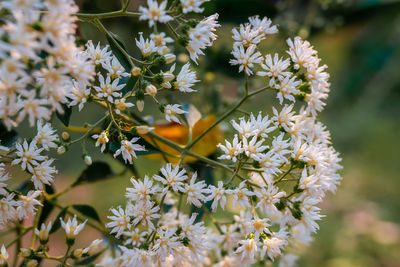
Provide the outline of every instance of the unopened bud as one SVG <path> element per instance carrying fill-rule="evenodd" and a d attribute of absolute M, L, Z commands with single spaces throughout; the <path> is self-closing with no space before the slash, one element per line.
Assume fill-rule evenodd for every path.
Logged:
<path fill-rule="evenodd" d="M 151 96 L 154 97 L 157 93 L 157 89 L 154 85 L 150 84 L 148 85 L 147 85 L 145 89 L 146 93 L 147 93 Z"/>
<path fill-rule="evenodd" d="M 135 77 L 140 75 L 141 73 L 141 69 L 138 67 L 134 67 L 131 72 L 132 75 L 135 76 Z"/>
<path fill-rule="evenodd" d="M 38 261 L 34 259 L 33 259 L 29 261 L 28 262 L 26 265 L 26 267 L 34 267 L 38 266 Z"/>
<path fill-rule="evenodd" d="M 85 165 L 86 163 L 88 166 L 92 165 L 92 159 L 89 155 L 85 155 L 84 158 Z"/>
<path fill-rule="evenodd" d="M 166 61 L 166 64 L 169 64 L 175 61 L 176 60 L 176 56 L 174 54 L 168 53 L 170 54 L 167 54 L 164 56 Z"/>
<path fill-rule="evenodd" d="M 83 249 L 79 248 L 80 249 L 75 249 L 71 254 L 71 255 L 74 259 L 78 259 L 82 257 L 83 251 Z"/>
<path fill-rule="evenodd" d="M 163 74 L 163 81 L 166 82 L 172 81 L 175 77 L 175 76 L 174 74 L 170 72 L 167 72 Z"/>
<path fill-rule="evenodd" d="M 64 146 L 60 146 L 59 148 L 58 146 L 57 152 L 60 156 L 61 155 L 65 153 L 66 151 L 66 147 Z"/>
<path fill-rule="evenodd" d="M 24 258 L 28 258 L 31 257 L 32 253 L 32 250 L 27 248 L 21 248 L 20 251 L 20 256 Z"/>
<path fill-rule="evenodd" d="M 145 125 L 141 126 L 137 126 L 136 129 L 137 133 L 140 134 L 146 134 L 151 131 L 154 130 L 154 127 L 150 127 Z"/>
<path fill-rule="evenodd" d="M 63 133 L 62 131 L 62 138 L 64 141 L 68 141 L 70 138 L 70 134 L 69 133 L 64 131 Z"/>
<path fill-rule="evenodd" d="M 144 108 L 144 101 L 142 100 L 137 100 L 136 105 L 139 112 L 142 112 Z"/>

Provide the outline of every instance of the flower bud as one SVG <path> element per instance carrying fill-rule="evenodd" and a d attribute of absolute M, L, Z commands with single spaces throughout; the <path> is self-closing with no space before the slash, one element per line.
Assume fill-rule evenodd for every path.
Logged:
<path fill-rule="evenodd" d="M 86 163 L 88 166 L 92 165 L 92 159 L 89 155 L 85 155 L 84 158 L 85 165 Z"/>
<path fill-rule="evenodd" d="M 135 76 L 135 77 L 140 75 L 141 73 L 141 69 L 138 67 L 134 67 L 131 72 L 132 75 Z"/>
<path fill-rule="evenodd" d="M 142 100 L 137 100 L 136 105 L 139 112 L 142 112 L 144 108 L 144 101 Z"/>
<path fill-rule="evenodd" d="M 96 254 L 105 248 L 105 246 L 102 240 L 98 239 L 97 239 L 93 241 L 88 247 L 83 250 L 83 253 L 88 255 L 90 256 Z"/>
<path fill-rule="evenodd" d="M 63 133 L 62 131 L 62 138 L 64 141 L 68 141 L 70 138 L 70 137 L 69 133 L 64 131 Z"/>
<path fill-rule="evenodd" d="M 79 259 L 81 258 L 83 253 L 83 249 L 79 248 L 80 249 L 75 249 L 71 254 L 71 256 L 75 259 Z"/>
<path fill-rule="evenodd" d="M 154 127 L 150 127 L 145 125 L 141 126 L 137 126 L 136 129 L 137 133 L 140 134 L 146 134 L 151 131 L 154 130 Z"/>
<path fill-rule="evenodd" d="M 40 231 L 39 229 L 35 229 L 35 233 L 38 237 L 41 244 L 43 245 L 47 243 L 49 239 L 49 233 L 52 227 L 52 223 L 50 221 L 47 226 L 43 223 L 41 226 Z"/>
<path fill-rule="evenodd" d="M 32 250 L 27 248 L 21 248 L 20 251 L 20 257 L 27 258 L 31 257 L 32 253 Z"/>
<path fill-rule="evenodd" d="M 157 89 L 154 85 L 150 84 L 148 85 L 147 85 L 145 89 L 146 93 L 147 93 L 151 96 L 154 97 L 157 93 Z"/>
<path fill-rule="evenodd" d="M 166 64 L 169 64 L 175 61 L 176 60 L 176 56 L 174 54 L 168 53 L 170 54 L 167 54 L 164 56 L 166 61 Z"/>
<path fill-rule="evenodd" d="M 38 261 L 34 259 L 33 259 L 29 261 L 28 262 L 26 265 L 26 267 L 34 267 L 38 266 Z"/>
<path fill-rule="evenodd" d="M 175 76 L 174 74 L 170 72 L 165 72 L 167 73 L 163 73 L 163 81 L 166 82 L 172 81 L 175 77 Z"/>
<path fill-rule="evenodd" d="M 60 156 L 61 155 L 65 153 L 66 151 L 66 147 L 64 146 L 60 146 L 59 148 L 58 146 L 57 152 Z"/>

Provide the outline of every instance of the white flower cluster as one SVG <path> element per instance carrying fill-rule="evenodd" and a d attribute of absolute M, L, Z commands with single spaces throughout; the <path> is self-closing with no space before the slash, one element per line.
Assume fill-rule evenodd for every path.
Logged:
<path fill-rule="evenodd" d="M 128 201 L 125 208 L 118 207 L 110 210 L 113 215 L 108 217 L 111 221 L 106 226 L 111 228 L 111 233 L 115 233 L 122 241 L 120 256 L 108 262 L 109 265 L 120 266 L 160 266 L 165 265 L 169 266 L 184 265 L 199 265 L 206 262 L 206 257 L 210 249 L 208 235 L 203 222 L 196 222 L 197 213 L 193 213 L 189 216 L 178 212 L 176 207 L 168 208 L 173 203 L 172 194 L 179 195 L 187 195 L 186 202 L 200 207 L 210 198 L 209 194 L 211 190 L 207 188 L 205 182 L 197 180 L 197 174 L 193 173 L 190 178 L 186 173 L 187 170 L 168 164 L 160 170 L 160 175 L 154 175 L 151 179 L 147 176 L 142 180 L 131 179 L 133 187 L 127 189 L 126 197 Z"/>
<path fill-rule="evenodd" d="M 278 91 L 277 97 L 282 105 L 284 98 L 294 103 L 296 97 L 303 100 L 307 103 L 304 111 L 315 116 L 324 109 L 325 103 L 322 101 L 327 98 L 330 90 L 329 75 L 326 71 L 327 65 L 320 66 L 320 61 L 316 52 L 308 41 L 303 40 L 299 37 L 295 37 L 294 40 L 288 39 L 287 42 L 289 49 L 286 53 L 291 57 L 285 59 L 281 57 L 276 53 L 274 55 L 268 54 L 264 57 L 257 49 L 257 45 L 268 35 L 274 34 L 278 32 L 277 27 L 271 24 L 271 20 L 267 18 L 261 19 L 257 16 L 249 18 L 249 23 L 240 25 L 239 29 L 233 29 L 233 34 L 234 44 L 232 54 L 235 58 L 230 61 L 231 65 L 239 65 L 239 72 L 244 70 L 247 76 L 253 75 L 256 64 L 261 66 L 262 70 L 255 73 L 259 76 L 269 78 L 268 86 Z"/>
<path fill-rule="evenodd" d="M 42 125 L 39 121 L 37 124 L 37 135 L 29 143 L 26 139 L 21 143 L 16 143 L 15 148 L 15 159 L 10 163 L 13 165 L 20 165 L 21 169 L 29 173 L 32 182 L 35 189 L 30 191 L 25 195 L 9 190 L 6 182 L 10 177 L 9 173 L 4 168 L 6 164 L 0 163 L 0 229 L 5 228 L 8 222 L 14 220 L 22 220 L 30 215 L 35 215 L 37 206 L 43 204 L 37 198 L 40 196 L 45 184 L 51 185 L 57 170 L 52 165 L 54 160 L 42 155 L 42 151 L 57 147 L 58 138 L 54 131 L 49 124 Z"/>
<path fill-rule="evenodd" d="M 200 81 L 192 63 L 177 64 L 173 45 L 179 44 L 186 49 L 191 60 L 198 64 L 206 48 L 212 46 L 217 37 L 218 13 L 199 20 L 183 18 L 190 12 L 203 12 L 202 4 L 209 0 L 147 1 L 147 6 L 140 6 L 138 13 L 127 11 L 129 0 L 120 11 L 100 14 L 81 14 L 72 0 L 30 1 L 11 0 L 0 4 L 9 11 L 0 29 L 0 119 L 10 131 L 27 117 L 31 126 L 37 125 L 37 134 L 33 138 L 17 142 L 0 157 L 1 162 L 17 165 L 28 174 L 33 186 L 31 191 L 22 193 L 8 188 L 9 175 L 4 164 L 0 162 L 0 230 L 35 215 L 34 225 L 26 230 L 34 231 L 32 246 L 39 240 L 40 246 L 35 249 L 21 249 L 21 255 L 35 267 L 37 257 L 64 263 L 108 251 L 98 266 L 249 266 L 256 262 L 265 263 L 279 258 L 281 267 L 294 264 L 298 245 L 310 242 L 312 233 L 316 232 L 321 215 L 319 205 L 328 191 L 334 192 L 341 179 L 338 172 L 341 168 L 339 155 L 331 145 L 330 133 L 317 118 L 329 93 L 329 77 L 310 43 L 298 37 L 287 40 L 289 58 L 273 54 L 263 55 L 257 46 L 267 37 L 279 31 L 269 18 L 250 17 L 249 22 L 232 31 L 234 38 L 231 64 L 239 67 L 246 79 L 244 100 L 267 89 L 276 93 L 280 105 L 273 107 L 270 115 L 253 114 L 231 121 L 234 131 L 233 138 L 217 145 L 221 152 L 217 161 L 191 150 L 195 143 L 236 110 L 229 111 L 196 138 L 191 130 L 195 123 L 185 105 L 174 104 L 174 97 L 163 97 L 162 92 L 167 91 L 186 95 L 197 92 L 195 87 Z M 140 136 L 146 135 L 179 152 L 178 156 L 158 148 L 166 163 L 157 175 L 131 179 L 132 187 L 126 190 L 126 205 L 112 208 L 105 228 L 77 215 L 64 221 L 65 214 L 73 215 L 69 209 L 73 208 L 83 214 L 88 211 L 92 220 L 98 215 L 89 207 L 73 205 L 62 208 L 56 198 L 74 187 L 76 183 L 62 191 L 51 194 L 44 189 L 47 184 L 51 186 L 57 172 L 51 159 L 43 153 L 55 148 L 59 154 L 65 153 L 69 146 L 82 141 L 83 159 L 88 166 L 93 162 L 85 147 L 85 139 L 92 139 L 101 152 L 110 152 L 125 165 L 133 164 L 135 158 L 147 151 Z M 153 33 L 136 33 L 135 45 L 142 57 L 138 58 L 130 56 L 122 43 L 100 23 L 103 15 L 113 17 L 119 15 L 135 16 L 147 22 Z M 89 102 L 104 108 L 103 118 L 97 122 L 80 127 L 66 127 L 60 138 L 48 122 L 55 111 L 61 114 L 68 108 L 76 107 L 80 113 Z M 188 128 L 188 143 L 183 146 L 155 133 L 146 116 L 138 116 L 131 108 L 135 106 L 140 115 L 144 113 L 146 98 L 154 104 L 173 127 Z M 87 41 L 85 49 L 75 45 L 76 17 L 90 20 L 108 37 L 109 45 L 104 46 Z M 88 224 L 113 241 L 107 246 L 100 240 L 94 240 L 89 247 L 70 250 L 77 236 Z M 55 257 L 47 255 L 49 235 L 58 226 L 65 230 L 68 249 L 63 257 Z M 186 165 L 185 156 L 205 162 L 225 171 L 211 182 L 197 173 L 194 166 Z M 47 202 L 63 210 L 56 222 L 38 225 L 41 206 Z M 254 75 L 267 78 L 265 88 L 253 90 L 247 80 Z M 6 265 L 8 254 L 3 244 L 0 253 L 0 266 Z M 84 134 L 72 141 L 68 132 L 76 128 Z M 214 214 L 223 211 L 225 218 L 220 223 Z M 157 29 L 159 25 L 167 29 L 171 35 Z M 168 163 L 179 156 L 179 164 Z"/>
<path fill-rule="evenodd" d="M 79 11 L 72 0 L 48 1 L 32 0 L 34 1 L 6 1 L 0 4 L 12 14 L 6 18 L 6 23 L 0 27 L 0 117 L 8 128 L 17 126 L 25 117 L 29 117 L 30 126 L 33 126 L 36 120 L 49 120 L 53 111 L 64 112 L 62 105 L 68 103 L 68 97 L 74 85 L 86 86 L 92 79 L 94 72 L 93 66 L 88 63 L 89 59 L 87 53 L 75 45 L 75 38 L 76 18 L 70 15 Z"/>

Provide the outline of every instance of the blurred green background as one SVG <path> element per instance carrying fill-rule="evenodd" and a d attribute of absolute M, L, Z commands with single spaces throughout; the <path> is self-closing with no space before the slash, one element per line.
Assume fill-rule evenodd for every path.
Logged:
<path fill-rule="evenodd" d="M 244 22 L 252 15 L 268 16 L 279 25 L 280 37 L 272 37 L 265 41 L 262 50 L 262 54 L 280 52 L 284 53 L 286 37 L 301 36 L 308 39 L 315 47 L 331 75 L 331 93 L 326 110 L 321 115 L 321 119 L 330 129 L 334 145 L 343 157 L 343 181 L 336 195 L 329 195 L 323 204 L 323 213 L 327 215 L 320 224 L 320 229 L 310 247 L 305 248 L 299 262 L 299 266 L 355 267 L 360 266 L 400 266 L 400 120 L 400 1 L 364 0 L 343 1 L 237 0 L 217 0 L 205 4 L 207 14 L 219 13 L 222 26 L 217 33 L 220 37 L 215 46 L 207 52 L 208 56 L 201 61 L 200 79 L 204 79 L 208 72 L 213 72 L 217 78 L 209 83 L 204 83 L 199 91 L 200 97 L 195 100 L 195 105 L 204 112 L 219 112 L 231 101 L 242 82 L 237 78 L 236 69 L 229 66 L 232 27 Z M 72 196 L 75 203 L 89 203 L 96 207 L 104 220 L 110 206 L 124 205 L 124 192 L 129 183 L 129 174 L 99 183 L 96 187 L 82 186 L 67 194 L 61 199 L 70 201 Z M 132 18 L 117 18 L 104 21 L 106 27 L 121 37 L 132 54 L 137 53 L 134 42 L 135 34 L 139 31 L 146 31 L 146 23 Z M 81 151 L 79 145 L 56 161 L 61 174 L 56 180 L 56 188 L 60 190 L 69 184 L 85 167 L 79 156 Z M 85 12 L 97 13 L 119 9 L 119 1 L 87 0 L 78 2 Z M 264 94 L 242 109 L 256 112 L 260 110 L 271 112 L 271 104 L 274 100 L 273 94 Z M 80 32 L 82 38 L 98 40 L 106 44 L 104 37 L 90 24 L 82 22 Z M 161 163 L 139 158 L 136 163 L 139 174 L 154 173 Z M 72 124 L 78 124 L 84 121 L 95 121 L 98 116 L 94 113 L 89 117 L 84 113 L 72 115 Z M 111 156 L 102 154 L 89 143 L 88 148 L 95 160 L 111 161 Z M 205 105 L 202 101 L 205 97 L 215 98 L 218 91 L 221 103 Z M 143 1 L 134 0 L 129 8 L 133 12 Z M 112 166 L 116 172 L 123 169 L 115 161 Z M 252 88 L 258 88 L 262 81 L 255 81 Z"/>

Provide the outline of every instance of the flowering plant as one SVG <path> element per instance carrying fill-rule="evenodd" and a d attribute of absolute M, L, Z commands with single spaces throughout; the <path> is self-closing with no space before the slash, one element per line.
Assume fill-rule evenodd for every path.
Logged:
<path fill-rule="evenodd" d="M 8 248 L 16 242 L 18 255 L 14 254 L 14 266 L 21 262 L 27 266 L 35 266 L 52 260 L 62 266 L 83 265 L 97 262 L 97 266 L 244 266 L 278 260 L 281 266 L 290 266 L 295 262 L 298 245 L 310 242 L 312 234 L 316 232 L 321 215 L 319 205 L 328 191 L 334 192 L 341 179 L 338 172 L 341 168 L 339 155 L 331 145 L 329 132 L 317 118 L 329 93 L 329 75 L 311 44 L 299 37 L 287 40 L 286 55 L 262 53 L 258 45 L 279 31 L 269 18 L 250 17 L 249 21 L 232 30 L 233 42 L 231 65 L 237 66 L 244 83 L 239 100 L 219 116 L 203 117 L 193 104 L 176 103 L 175 95 L 196 94 L 201 85 L 195 67 L 200 68 L 205 51 L 217 38 L 218 14 L 199 19 L 192 13 L 202 13 L 204 0 L 157 1 L 149 0 L 135 12 L 129 10 L 130 0 L 121 0 L 121 10 L 98 14 L 81 14 L 72 0 L 37 0 L 25 1 L 11 0 L 2 3 L 3 16 L 0 31 L 0 115 L 2 131 L 0 182 L 0 229 L 15 231 L 17 237 L 10 243 L 1 245 L 0 266 L 7 266 L 9 255 Z M 56 198 L 81 184 L 95 182 L 113 175 L 105 162 L 94 162 L 86 149 L 86 140 L 92 140 L 102 153 L 110 153 L 128 169 L 134 171 L 135 158 L 143 156 L 164 161 L 159 173 L 148 173 L 143 178 L 136 174 L 131 178 L 132 186 L 126 189 L 126 205 L 112 208 L 104 226 L 93 207 L 81 204 L 61 205 Z M 79 179 L 63 190 L 55 192 L 52 185 L 57 173 L 50 151 L 55 149 L 58 154 L 69 153 L 68 148 L 81 142 L 83 159 L 88 166 Z M 141 57 L 130 56 L 122 42 L 102 24 L 102 20 L 121 16 L 134 17 L 147 22 L 150 33 L 136 32 L 136 45 Z M 232 137 L 222 142 L 220 124 L 226 121 L 254 96 L 260 96 L 270 90 L 277 98 L 276 105 L 258 114 L 248 113 L 231 121 Z M 86 105 L 97 105 L 104 109 L 99 119 L 78 129 L 84 133 L 73 140 L 69 134 L 78 130 L 68 125 L 71 111 L 84 113 Z M 76 44 L 77 20 L 90 21 L 107 37 L 108 45 L 88 41 L 83 47 Z M 50 255 L 48 251 L 51 235 L 62 227 L 65 231 L 66 249 L 62 255 Z M 104 238 L 94 240 L 84 248 L 75 248 L 75 241 L 84 227 L 92 227 L 100 232 Z M 8 185 L 11 167 L 22 169 L 30 178 L 16 189 Z M 15 130 L 25 119 L 38 130 L 31 139 L 18 140 Z M 169 123 L 160 124 L 147 117 L 148 107 L 157 107 Z M 222 172 L 207 180 L 204 173 L 192 162 L 202 162 Z M 173 49 L 182 46 L 191 59 L 184 64 L 179 63 Z M 58 133 L 49 122 L 54 114 L 64 126 L 65 132 Z M 175 127 L 186 133 L 182 141 L 169 136 Z M 263 78 L 263 88 L 252 88 L 252 78 Z M 27 233 L 32 233 L 30 247 L 23 247 L 21 241 Z M 51 222 L 48 218 L 49 207 L 61 210 Z M 217 149 L 217 159 L 210 156 Z"/>

